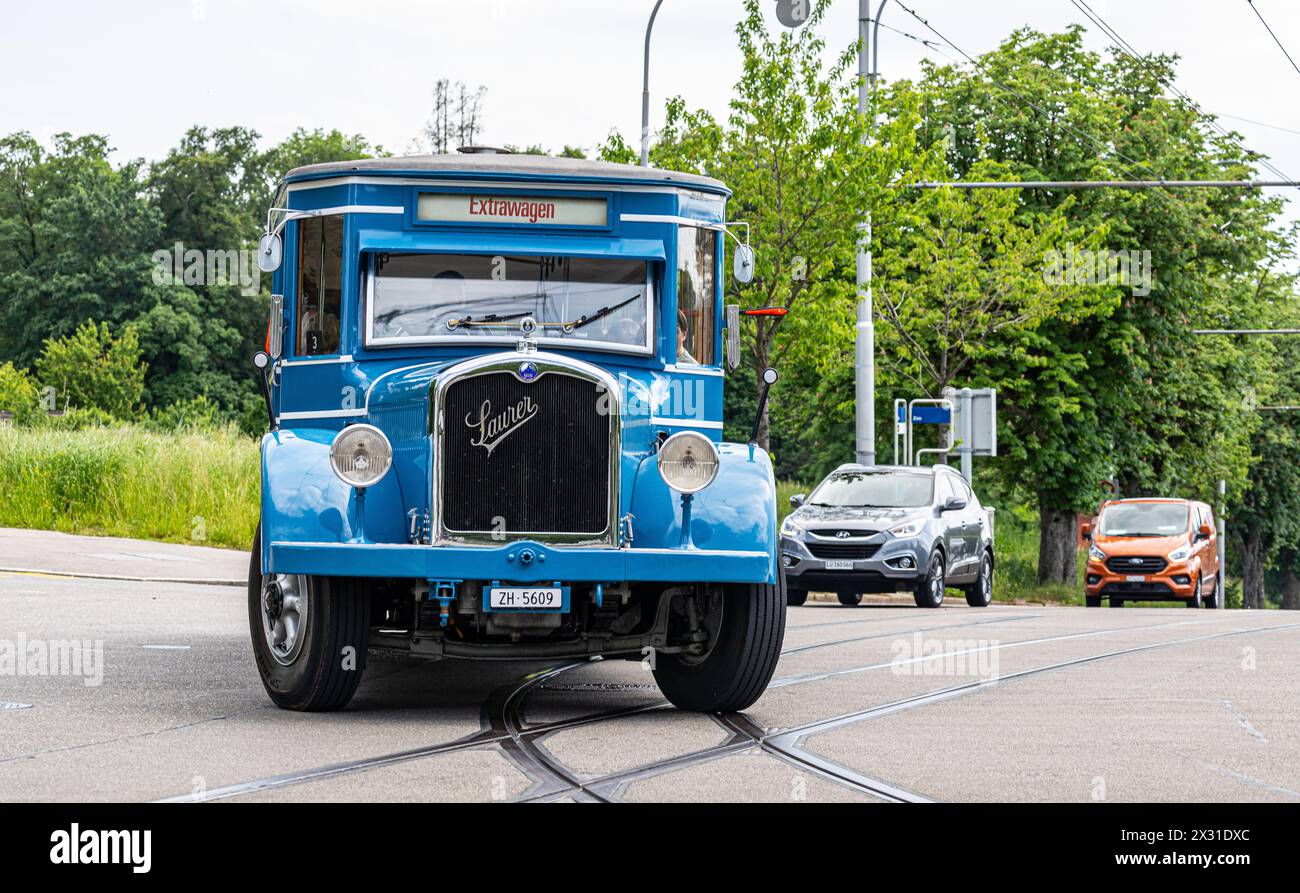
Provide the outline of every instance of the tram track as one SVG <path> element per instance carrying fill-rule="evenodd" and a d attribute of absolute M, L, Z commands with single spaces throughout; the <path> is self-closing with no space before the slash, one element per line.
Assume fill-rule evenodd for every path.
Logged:
<path fill-rule="evenodd" d="M 809 737 L 867 720 L 925 706 L 998 686 L 1005 682 L 1110 659 L 1182 645 L 1242 635 L 1300 628 L 1299 623 L 1239 629 L 1136 646 L 1067 660 L 1006 674 L 991 680 L 982 680 L 950 687 L 804 724 L 793 729 L 768 732 L 758 727 L 744 714 L 730 714 L 720 717 L 725 725 L 748 738 L 748 744 L 738 747 L 731 743 L 690 754 L 689 765 L 696 765 L 747 750 L 754 746 L 792 766 L 807 771 L 841 786 L 890 802 L 936 802 L 926 796 L 866 775 L 806 749 L 803 744 Z M 620 790 L 632 781 L 646 780 L 677 768 L 648 765 L 633 771 L 589 782 L 587 787 L 599 789 L 604 781 L 616 781 Z M 1162 624 L 1158 627 L 1189 625 L 1193 622 Z M 869 666 L 881 669 L 889 664 Z"/>
<path fill-rule="evenodd" d="M 790 730 L 769 731 L 756 726 L 744 713 L 714 717 L 728 733 L 727 740 L 715 746 L 590 779 L 562 764 L 542 745 L 545 738 L 562 731 L 672 707 L 665 701 L 634 705 L 531 725 L 524 722 L 522 709 L 529 695 L 545 683 L 593 661 L 577 660 L 536 672 L 492 691 L 480 707 L 481 730 L 448 742 L 262 778 L 169 799 L 170 803 L 220 800 L 471 749 L 498 748 L 529 781 L 529 787 L 515 800 L 529 802 L 565 799 L 614 802 L 634 782 L 755 748 L 847 789 L 889 801 L 916 802 L 928 799 L 822 758 L 802 747 L 801 741 L 827 724 L 844 724 L 953 697 L 988 686 L 987 681 L 953 687 L 825 719 Z M 1022 614 L 959 623 L 886 630 L 799 645 L 783 651 L 785 656 L 872 639 L 904 636 L 1032 619 L 1040 614 Z M 1213 622 L 1212 618 L 1106 629 L 1029 639 L 914 658 L 915 663 L 982 651 Z M 1124 654 L 1283 626 L 1261 627 L 1145 645 L 1013 673 L 1001 678 L 1010 679 Z M 900 665 L 898 660 L 774 679 L 770 687 L 776 688 Z M 837 621 L 833 626 L 867 621 Z"/>
<path fill-rule="evenodd" d="M 537 739 L 560 731 L 670 707 L 667 701 L 624 707 L 533 725 L 523 723 L 521 711 L 527 696 L 531 691 L 567 671 L 587 665 L 593 661 L 577 660 L 529 674 L 522 679 L 493 690 L 480 706 L 480 731 L 451 741 L 274 775 L 163 799 L 156 802 L 213 802 L 472 749 L 498 746 L 531 783 L 520 799 L 528 800 L 553 799 L 578 792 L 585 784 L 536 743 Z M 783 651 L 783 656 L 867 640 L 1031 619 L 1035 614 L 1017 614 L 980 620 L 895 630 L 885 630 L 799 646 Z M 819 627 L 849 625 L 880 620 L 865 619 L 809 625 Z M 590 793 L 589 799 L 604 799 L 598 791 Z"/>

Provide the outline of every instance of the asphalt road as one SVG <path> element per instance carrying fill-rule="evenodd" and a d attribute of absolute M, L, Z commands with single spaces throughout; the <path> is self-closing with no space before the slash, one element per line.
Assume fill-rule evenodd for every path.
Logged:
<path fill-rule="evenodd" d="M 280 800 L 971 801 L 1300 801 L 1300 617 L 1290 613 L 998 606 L 971 610 L 958 595 L 940 610 L 817 603 L 790 610 L 785 653 L 770 690 L 745 714 L 715 716 L 680 713 L 663 702 L 649 672 L 636 662 L 476 663 L 374 659 L 350 708 L 336 714 L 293 714 L 272 707 L 259 684 L 249 646 L 244 591 L 228 585 L 81 578 L 7 570 L 0 580 L 0 800 Z M 215 550 L 0 531 L 0 567 L 160 579 L 237 578 L 246 558 Z M 74 640 L 90 642 L 78 674 L 35 675 L 38 664 L 4 664 L 4 650 Z"/>

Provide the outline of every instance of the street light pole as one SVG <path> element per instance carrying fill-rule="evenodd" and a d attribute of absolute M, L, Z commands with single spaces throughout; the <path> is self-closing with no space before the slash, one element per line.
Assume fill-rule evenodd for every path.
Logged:
<path fill-rule="evenodd" d="M 649 74 L 651 34 L 657 13 L 663 0 L 656 0 L 646 28 L 644 50 L 642 113 L 640 155 L 640 166 L 647 167 L 648 162 L 650 127 L 649 120 L 650 103 L 649 86 Z"/>
<path fill-rule="evenodd" d="M 858 298 L 855 349 L 855 446 L 856 462 L 872 466 L 876 462 L 875 439 L 875 368 L 872 281 L 872 224 L 868 210 L 857 227 L 858 237 L 856 260 L 857 294 Z M 871 34 L 870 0 L 859 0 L 859 112 L 866 117 L 870 112 L 870 92 L 879 69 L 871 64 L 872 36 L 878 36 L 879 19 L 888 0 L 881 0 L 875 18 L 876 26 L 875 35 Z M 872 125 L 869 120 L 863 136 L 863 145 L 868 140 Z"/>

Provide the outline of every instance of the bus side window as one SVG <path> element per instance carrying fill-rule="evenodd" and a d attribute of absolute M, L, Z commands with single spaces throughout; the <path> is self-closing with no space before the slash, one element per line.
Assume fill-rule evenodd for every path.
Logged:
<path fill-rule="evenodd" d="M 338 354 L 339 346 L 342 277 L 343 221 L 341 216 L 301 219 L 298 224 L 297 354 L 302 356 Z"/>
<path fill-rule="evenodd" d="M 710 365 L 714 364 L 714 304 L 717 234 L 714 230 L 683 225 L 679 229 L 677 250 L 678 260 L 677 296 L 678 312 L 678 341 L 677 362 Z"/>

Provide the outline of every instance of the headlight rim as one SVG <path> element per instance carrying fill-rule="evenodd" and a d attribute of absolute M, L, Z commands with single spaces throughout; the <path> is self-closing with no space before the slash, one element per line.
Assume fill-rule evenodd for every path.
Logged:
<path fill-rule="evenodd" d="M 695 431 L 687 430 L 678 432 L 668 437 L 658 448 L 656 466 L 661 478 L 668 487 L 675 492 L 685 495 L 694 495 L 706 489 L 715 482 L 720 472 L 720 455 L 716 445 L 707 436 Z M 691 439 L 698 440 L 707 446 L 713 458 L 713 469 L 707 481 L 695 489 L 684 489 L 674 484 L 665 472 L 662 460 L 665 450 L 672 444 L 680 439 Z"/>
<path fill-rule="evenodd" d="M 329 458 L 331 469 L 337 478 L 349 487 L 364 490 L 375 486 L 384 480 L 393 468 L 393 450 L 391 442 L 383 431 L 376 426 L 366 423 L 355 423 L 346 426 L 337 433 L 331 442 L 329 452 Z M 339 469 L 335 460 L 341 444 L 347 436 L 356 432 L 365 432 L 377 435 L 387 451 L 387 461 L 382 472 L 372 480 L 362 483 L 348 479 Z"/>
<path fill-rule="evenodd" d="M 924 529 L 926 522 L 924 518 L 912 518 L 912 519 L 901 522 L 885 530 L 890 535 L 892 539 L 910 539 L 918 537 Z M 901 533 L 897 531 L 911 528 L 911 533 Z"/>

